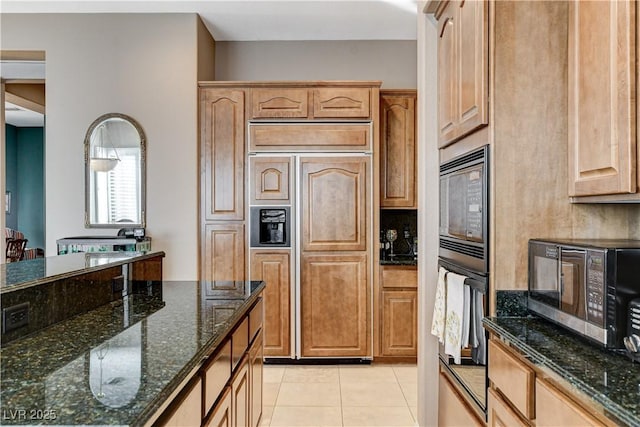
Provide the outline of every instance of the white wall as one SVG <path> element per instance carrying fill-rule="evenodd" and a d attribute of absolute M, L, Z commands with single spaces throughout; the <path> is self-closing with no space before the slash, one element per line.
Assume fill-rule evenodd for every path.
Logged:
<path fill-rule="evenodd" d="M 112 234 L 117 230 L 84 229 L 84 181 L 83 142 L 88 126 L 100 115 L 111 112 L 125 113 L 136 119 L 145 131 L 148 143 L 147 174 L 147 232 L 152 238 L 152 249 L 166 251 L 165 279 L 197 279 L 198 240 L 197 60 L 197 16 L 192 14 L 1 14 L 0 49 L 5 50 L 44 50 L 46 54 L 46 248 L 48 256 L 56 253 L 55 240 L 66 236 Z"/>
<path fill-rule="evenodd" d="M 435 295 L 435 284 L 437 280 L 438 226 L 439 199 L 438 195 L 439 181 L 439 164 L 437 139 L 437 26 L 432 15 L 427 15 L 419 12 L 417 17 L 418 23 L 418 75 L 422 77 L 418 82 L 418 169 L 419 212 L 428 213 L 419 216 L 419 251 L 418 268 L 419 274 L 418 303 L 418 420 L 420 426 L 438 426 L 438 341 L 430 332 Z M 426 2 L 422 1 L 419 5 L 418 11 L 423 10 Z"/>
<path fill-rule="evenodd" d="M 250 80 L 267 81 L 290 80 L 383 80 L 382 88 L 416 88 L 416 41 L 262 41 L 258 42 L 216 42 L 216 80 Z"/>

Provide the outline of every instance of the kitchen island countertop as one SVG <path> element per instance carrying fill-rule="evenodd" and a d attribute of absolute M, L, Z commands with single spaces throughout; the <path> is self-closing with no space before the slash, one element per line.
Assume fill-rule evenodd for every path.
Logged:
<path fill-rule="evenodd" d="M 582 394 L 592 401 L 592 407 L 597 408 L 607 417 L 622 425 L 640 426 L 640 364 L 633 362 L 623 354 L 618 354 L 598 347 L 543 319 L 533 316 L 526 317 L 488 317 L 483 320 L 485 328 L 496 335 L 503 341 L 520 352 L 533 364 Z"/>
<path fill-rule="evenodd" d="M 149 287 L 147 294 L 135 294 L 56 324 L 30 336 L 13 341 L 0 350 L 0 404 L 3 410 L 2 424 L 21 425 L 43 424 L 56 425 L 144 425 L 153 421 L 165 403 L 226 337 L 257 299 L 264 287 L 264 282 L 245 282 L 245 293 L 239 297 L 220 299 L 204 297 L 206 282 L 164 282 Z"/>

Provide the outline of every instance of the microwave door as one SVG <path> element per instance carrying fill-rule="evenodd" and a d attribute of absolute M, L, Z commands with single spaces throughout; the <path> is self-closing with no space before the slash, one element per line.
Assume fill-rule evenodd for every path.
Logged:
<path fill-rule="evenodd" d="M 547 253 L 547 247 L 542 246 L 533 249 L 530 254 L 532 267 L 530 271 L 530 298 L 538 301 L 550 307 L 559 308 L 560 302 L 560 289 L 557 254 L 557 251 L 550 254 Z"/>
<path fill-rule="evenodd" d="M 585 294 L 585 265 L 586 255 L 585 251 L 562 249 L 561 254 L 561 278 L 560 276 L 561 287 L 560 302 L 562 311 L 582 319 L 586 319 Z"/>

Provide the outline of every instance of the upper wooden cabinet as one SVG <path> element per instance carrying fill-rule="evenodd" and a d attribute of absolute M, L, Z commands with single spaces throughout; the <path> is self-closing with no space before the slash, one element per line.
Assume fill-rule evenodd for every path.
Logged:
<path fill-rule="evenodd" d="M 308 118 L 309 114 L 308 94 L 308 90 L 303 88 L 256 88 L 251 91 L 251 100 L 252 116 L 254 119 L 267 118 Z"/>
<path fill-rule="evenodd" d="M 283 152 L 287 153 L 299 151 L 309 152 L 314 151 L 324 152 L 329 151 L 371 151 L 371 128 L 369 124 L 354 124 L 298 123 L 278 124 L 252 123 L 249 127 L 249 150 L 253 152 Z"/>
<path fill-rule="evenodd" d="M 488 124 L 488 1 L 449 1 L 438 16 L 438 121 L 439 131 L 438 146 L 442 148 L 480 128 Z"/>
<path fill-rule="evenodd" d="M 370 158 L 363 156 L 352 156 L 348 157 L 304 157 L 300 158 L 301 178 L 302 225 L 301 246 L 302 251 L 363 251 L 367 249 L 366 227 L 370 201 L 367 190 L 369 183 Z"/>
<path fill-rule="evenodd" d="M 638 199 L 638 154 L 636 136 L 636 2 L 627 0 L 610 2 L 592 1 L 569 2 L 569 102 L 569 130 L 569 196 L 619 195 L 634 194 Z"/>
<path fill-rule="evenodd" d="M 252 205 L 259 204 L 288 204 L 290 200 L 290 183 L 291 157 L 251 157 L 250 160 L 251 177 L 252 181 L 250 185 L 250 201 Z"/>
<path fill-rule="evenodd" d="M 314 118 L 360 118 L 362 119 L 370 117 L 370 104 L 371 90 L 368 88 L 318 88 L 313 90 Z"/>
<path fill-rule="evenodd" d="M 200 167 L 203 217 L 204 221 L 229 220 L 244 220 L 244 131 L 245 127 L 244 114 L 245 105 L 244 100 L 245 92 L 241 90 L 210 88 L 204 88 L 200 90 L 201 138 L 200 144 L 201 158 Z"/>
<path fill-rule="evenodd" d="M 381 151 L 380 164 L 380 186 L 381 192 L 380 207 L 417 209 L 416 174 L 416 90 L 407 91 L 381 91 L 380 104 L 380 147 Z"/>

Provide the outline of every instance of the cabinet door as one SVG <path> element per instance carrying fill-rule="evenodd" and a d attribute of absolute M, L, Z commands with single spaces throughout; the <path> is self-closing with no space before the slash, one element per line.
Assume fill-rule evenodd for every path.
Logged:
<path fill-rule="evenodd" d="M 583 409 L 574 403 L 561 392 L 545 382 L 540 380 L 536 380 L 536 427 L 554 426 L 573 427 L 599 426 L 603 424 L 593 418 Z"/>
<path fill-rule="evenodd" d="M 302 356 L 307 357 L 361 357 L 370 356 L 371 331 L 370 320 L 370 292 L 368 270 L 367 253 L 333 254 L 315 254 L 303 253 L 301 261 L 301 328 Z"/>
<path fill-rule="evenodd" d="M 371 149 L 370 124 L 304 124 L 300 123 L 292 124 L 268 124 L 254 123 L 249 127 L 250 137 L 249 145 L 251 151 L 273 152 L 312 151 L 366 151 Z"/>
<path fill-rule="evenodd" d="M 313 90 L 314 118 L 368 118 L 370 115 L 370 102 L 371 90 L 368 88 L 318 88 Z"/>
<path fill-rule="evenodd" d="M 263 396 L 263 334 L 260 332 L 254 341 L 249 352 L 250 356 L 249 360 L 250 366 L 251 396 L 251 409 L 250 413 L 251 419 L 250 427 L 258 427 L 262 416 Z"/>
<path fill-rule="evenodd" d="M 485 423 L 480 421 L 468 405 L 462 398 L 447 378 L 442 374 L 439 375 L 438 414 L 438 426 L 445 426 L 483 427 Z"/>
<path fill-rule="evenodd" d="M 367 249 L 366 227 L 370 201 L 369 195 L 371 184 L 369 178 L 370 158 L 363 157 L 301 158 L 302 238 L 302 251 L 362 251 Z"/>
<path fill-rule="evenodd" d="M 488 124 L 488 5 L 489 1 L 460 1 L 458 5 L 458 39 L 459 81 L 457 82 L 458 94 L 458 109 L 457 114 L 458 126 L 457 135 L 464 136 L 479 127 Z"/>
<path fill-rule="evenodd" d="M 238 427 L 245 427 L 249 426 L 250 416 L 250 393 L 249 370 L 248 359 L 246 356 L 239 366 L 232 382 L 232 418 L 233 426 Z"/>
<path fill-rule="evenodd" d="M 382 291 L 382 356 L 417 356 L 417 291 L 394 291 Z"/>
<path fill-rule="evenodd" d="M 457 63 L 456 34 L 459 23 L 455 14 L 457 10 L 457 1 L 452 1 L 447 6 L 438 22 L 438 33 L 439 37 L 438 44 L 438 123 L 439 135 L 438 140 L 440 148 L 444 147 L 456 137 L 457 115 Z"/>
<path fill-rule="evenodd" d="M 231 387 L 227 386 L 221 396 L 210 417 L 206 423 L 206 427 L 232 427 L 232 396 Z"/>
<path fill-rule="evenodd" d="M 307 89 L 301 88 L 261 88 L 252 90 L 251 102 L 252 118 L 308 118 L 308 93 Z"/>
<path fill-rule="evenodd" d="M 509 408 L 508 404 L 493 390 L 489 387 L 488 392 L 488 427 L 528 427 L 527 423 L 523 422 L 515 412 Z"/>
<path fill-rule="evenodd" d="M 185 389 L 172 404 L 172 409 L 168 410 L 173 412 L 170 417 L 160 424 L 167 427 L 196 426 L 200 426 L 202 419 L 202 384 L 198 377 L 198 380 L 194 381 L 189 385 Z"/>
<path fill-rule="evenodd" d="M 267 285 L 263 291 L 264 301 L 264 352 L 266 356 L 289 356 L 291 352 L 290 296 L 290 255 L 288 251 L 281 251 L 277 252 L 265 250 L 254 250 L 251 254 L 251 280 L 264 280 Z"/>
<path fill-rule="evenodd" d="M 406 95 L 382 94 L 381 99 L 381 136 L 380 140 L 381 148 L 381 196 L 380 203 L 381 207 L 417 208 L 417 204 L 415 187 L 416 183 L 416 166 L 415 122 L 416 112 L 415 108 L 416 93 Z"/>
<path fill-rule="evenodd" d="M 288 203 L 290 199 L 289 187 L 290 181 L 291 157 L 253 157 L 250 159 L 251 177 L 251 204 L 273 204 Z"/>
<path fill-rule="evenodd" d="M 245 126 L 244 117 L 244 91 L 209 88 L 205 88 L 200 91 L 201 137 L 201 175 L 202 213 L 203 219 L 207 221 L 224 220 L 244 220 L 244 130 Z"/>
<path fill-rule="evenodd" d="M 636 136 L 636 93 L 635 2 L 622 0 L 609 2 L 591 1 L 569 2 L 569 195 L 578 196 L 635 193 L 637 184 L 636 169 L 637 165 Z"/>
<path fill-rule="evenodd" d="M 203 240 L 205 248 L 202 261 L 203 271 L 201 275 L 201 280 L 210 281 L 222 281 L 216 284 L 221 287 L 226 282 L 240 281 L 244 280 L 245 276 L 244 245 L 245 247 L 244 225 L 235 223 L 218 223 L 214 224 L 205 224 Z M 229 287 L 234 287 L 238 284 L 228 283 Z"/>

